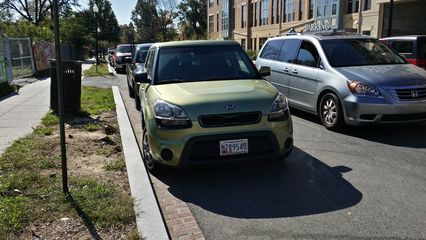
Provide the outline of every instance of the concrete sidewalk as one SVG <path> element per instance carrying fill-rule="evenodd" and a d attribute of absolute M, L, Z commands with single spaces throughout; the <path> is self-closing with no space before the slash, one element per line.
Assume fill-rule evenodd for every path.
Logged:
<path fill-rule="evenodd" d="M 33 127 L 37 126 L 40 122 L 42 117 L 49 111 L 50 99 L 50 77 L 49 79 L 35 82 L 27 85 L 21 88 L 18 93 L 0 101 L 0 154 L 15 140 L 25 136 L 26 135 L 33 132 Z"/>

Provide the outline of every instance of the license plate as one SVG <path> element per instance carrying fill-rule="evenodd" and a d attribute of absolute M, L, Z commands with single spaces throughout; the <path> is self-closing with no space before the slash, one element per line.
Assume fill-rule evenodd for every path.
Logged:
<path fill-rule="evenodd" d="M 244 154 L 248 153 L 248 139 L 235 139 L 237 140 L 232 140 L 220 141 L 220 156 L 236 155 L 240 154 Z"/>

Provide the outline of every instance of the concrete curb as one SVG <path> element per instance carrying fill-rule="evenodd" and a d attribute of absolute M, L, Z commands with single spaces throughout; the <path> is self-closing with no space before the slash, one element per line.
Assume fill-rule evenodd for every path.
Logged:
<path fill-rule="evenodd" d="M 137 142 L 136 141 L 131 124 L 129 119 L 119 90 L 117 86 L 112 87 L 116 109 L 121 138 L 128 176 L 131 193 L 134 200 L 134 208 L 136 215 L 136 222 L 138 231 L 142 239 L 153 240 L 168 240 L 169 238 L 154 192 L 147 172 L 144 166 Z"/>
<path fill-rule="evenodd" d="M 108 63 L 107 62 L 108 66 L 108 70 L 110 75 L 114 75 L 114 70 L 110 64 Z"/>

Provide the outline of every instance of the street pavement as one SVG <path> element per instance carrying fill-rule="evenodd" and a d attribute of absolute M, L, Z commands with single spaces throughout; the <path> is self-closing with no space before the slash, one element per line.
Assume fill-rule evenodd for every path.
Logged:
<path fill-rule="evenodd" d="M 153 176 L 159 181 L 166 185 L 169 192 L 180 200 L 187 203 L 201 228 L 206 239 L 426 239 L 426 176 L 426 124 L 407 126 L 394 125 L 356 128 L 350 127 L 340 133 L 331 132 L 323 128 L 316 117 L 292 109 L 294 128 L 295 148 L 286 163 L 269 161 L 205 167 L 179 170 L 174 168 L 166 174 Z M 118 75 L 117 83 L 125 89 L 125 75 Z M 126 101 L 128 108 L 135 103 Z M 133 126 L 137 130 L 141 126 Z"/>

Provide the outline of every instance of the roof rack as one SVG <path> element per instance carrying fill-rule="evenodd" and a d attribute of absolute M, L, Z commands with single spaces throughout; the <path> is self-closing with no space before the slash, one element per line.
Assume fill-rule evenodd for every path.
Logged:
<path fill-rule="evenodd" d="M 343 29 L 329 29 L 331 30 L 317 31 L 313 31 L 305 32 L 305 33 L 313 35 L 322 36 L 333 36 L 350 35 L 359 35 L 356 33 L 352 32 L 348 32 Z"/>

